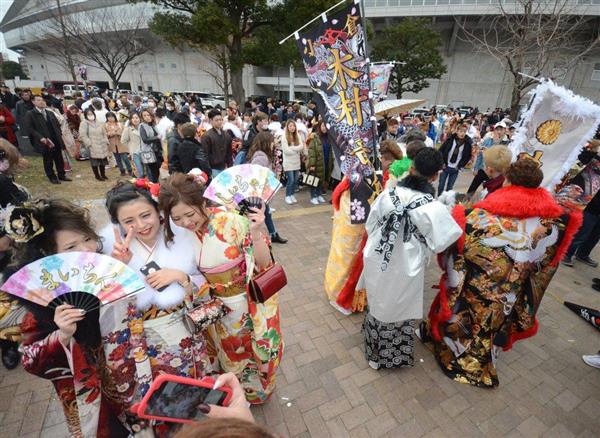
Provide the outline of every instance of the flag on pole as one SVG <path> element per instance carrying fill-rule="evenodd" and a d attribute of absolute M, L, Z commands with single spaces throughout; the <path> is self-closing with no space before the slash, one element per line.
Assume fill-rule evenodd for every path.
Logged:
<path fill-rule="evenodd" d="M 600 331 L 600 311 L 577 304 L 571 302 L 565 301 L 564 305 L 589 323 L 594 327 Z"/>
<path fill-rule="evenodd" d="M 389 81 L 391 73 L 394 67 L 394 63 L 389 63 L 385 64 L 370 64 L 370 74 L 371 86 L 373 97 L 375 101 L 379 101 L 383 99 L 387 96 L 389 87 Z"/>
<path fill-rule="evenodd" d="M 376 145 L 376 123 L 371 91 L 371 83 L 369 75 L 369 61 L 366 55 L 366 33 L 361 21 L 361 12 L 357 4 L 351 2 L 333 15 L 321 15 L 322 20 L 318 20 L 312 25 L 304 28 L 296 34 L 296 41 L 307 75 L 311 87 L 316 95 L 316 101 L 333 143 L 334 154 L 340 165 L 341 171 L 350 179 L 351 185 L 352 208 L 351 217 L 352 223 L 364 223 L 370 211 L 369 205 L 377 191 L 378 182 L 372 162 Z"/>
<path fill-rule="evenodd" d="M 540 163 L 544 176 L 542 186 L 553 192 L 556 186 L 572 167 L 585 144 L 593 137 L 600 122 L 600 107 L 584 97 L 576 95 L 571 91 L 548 80 L 543 80 L 537 87 L 530 92 L 532 96 L 528 108 L 524 114 L 509 146 L 515 158 L 524 157 L 533 159 Z"/>

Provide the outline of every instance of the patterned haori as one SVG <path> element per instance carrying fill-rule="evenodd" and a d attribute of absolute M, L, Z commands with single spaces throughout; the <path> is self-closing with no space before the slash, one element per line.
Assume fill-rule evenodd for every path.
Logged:
<path fill-rule="evenodd" d="M 415 343 L 413 335 L 416 327 L 416 322 L 413 320 L 403 321 L 396 323 L 382 323 L 369 314 L 367 314 L 363 323 L 363 332 L 365 340 L 365 351 L 367 360 L 378 364 L 380 368 L 387 368 L 413 366 L 414 360 L 414 347 Z"/>
<path fill-rule="evenodd" d="M 277 293 L 264 303 L 255 303 L 250 299 L 246 290 L 247 281 L 254 274 L 254 255 L 248 219 L 237 214 L 214 209 L 209 212 L 209 221 L 205 228 L 196 234 L 202 243 L 197 259 L 200 271 L 205 275 L 209 285 L 211 295 L 218 297 L 231 309 L 230 313 L 209 328 L 209 332 L 215 343 L 218 362 L 223 372 L 233 372 L 240 380 L 249 402 L 258 404 L 266 401 L 275 388 L 275 377 L 283 352 L 283 341 L 281 336 L 278 299 Z"/>
<path fill-rule="evenodd" d="M 460 382 L 485 387 L 496 387 L 499 383 L 495 364 L 499 349 L 509 350 L 516 340 L 532 336 L 536 333 L 538 326 L 536 314 L 543 296 L 574 233 L 581 223 L 581 214 L 576 212 L 570 215 L 559 206 L 545 189 L 531 189 L 511 185 L 492 193 L 469 212 L 460 206 L 456 207 L 453 214 L 456 220 L 464 226 L 465 233 L 458 245 L 451 248 L 440 258 L 445 272 L 440 283 L 440 291 L 432 305 L 428 320 L 421 324 L 422 338 L 434 354 L 443 371 L 451 378 Z"/>

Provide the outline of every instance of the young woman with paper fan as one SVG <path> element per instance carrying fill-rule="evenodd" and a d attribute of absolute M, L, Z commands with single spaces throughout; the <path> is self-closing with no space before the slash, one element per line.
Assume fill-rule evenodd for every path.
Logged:
<path fill-rule="evenodd" d="M 278 298 L 277 293 L 263 303 L 255 302 L 250 298 L 245 286 L 256 270 L 261 271 L 270 266 L 272 260 L 267 238 L 261 232 L 264 222 L 264 202 L 260 208 L 249 206 L 244 216 L 236 212 L 206 207 L 203 195 L 204 189 L 191 175 L 175 174 L 162 184 L 159 200 L 160 210 L 175 224 L 195 233 L 199 246 L 195 255 L 196 263 L 208 282 L 211 296 L 219 299 L 232 311 L 208 329 L 217 346 L 217 355 L 222 371 L 233 372 L 240 380 L 249 403 L 264 403 L 275 388 L 275 377 L 283 350 L 279 318 Z M 167 244 L 176 244 L 179 237 L 170 222 L 166 220 L 165 225 Z M 228 176 L 226 170 L 212 182 L 211 186 L 221 178 Z"/>
<path fill-rule="evenodd" d="M 68 283 L 75 281 L 75 272 L 85 273 L 84 266 L 99 273 L 103 273 L 103 262 L 105 270 L 115 271 L 110 258 L 94 253 L 101 248 L 100 239 L 92 227 L 87 210 L 65 201 L 40 201 L 9 210 L 6 222 L 7 234 L 15 238 L 15 266 L 21 268 L 2 285 L 3 290 L 21 298 L 28 311 L 22 323 L 22 362 L 25 370 L 42 378 L 52 380 L 64 410 L 70 436 L 127 437 L 136 424 L 126 417 L 126 410 L 136 388 L 134 384 L 135 363 L 117 352 L 128 348 L 133 337 L 127 325 L 135 321 L 135 315 L 128 311 L 128 301 L 124 300 L 107 307 L 108 311 L 100 312 L 98 306 L 92 305 L 87 313 L 73 305 L 61 304 L 61 293 L 75 286 Z M 54 276 L 56 270 L 63 271 L 59 286 L 47 297 L 34 291 L 42 291 L 40 281 L 55 281 L 58 277 Z M 92 282 L 87 284 L 90 293 L 101 293 L 99 287 Z M 32 266 L 37 264 L 45 267 L 47 276 L 42 277 L 39 270 Z M 134 289 L 119 292 L 123 297 Z M 86 299 L 82 291 L 77 301 Z M 118 275 L 117 282 L 124 278 Z"/>

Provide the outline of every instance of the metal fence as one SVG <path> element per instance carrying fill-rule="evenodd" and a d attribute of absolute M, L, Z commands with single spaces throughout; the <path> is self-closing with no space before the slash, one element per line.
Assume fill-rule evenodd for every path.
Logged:
<path fill-rule="evenodd" d="M 516 0 L 365 0 L 365 7 L 374 7 L 423 6 L 431 6 L 462 5 L 495 5 L 499 3 L 509 4 L 518 2 Z M 600 5 L 600 0 L 574 0 L 575 4 L 583 6 L 588 5 Z"/>

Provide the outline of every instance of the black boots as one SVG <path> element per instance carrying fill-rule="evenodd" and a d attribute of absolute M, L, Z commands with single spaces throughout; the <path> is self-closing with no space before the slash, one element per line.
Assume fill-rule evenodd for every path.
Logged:
<path fill-rule="evenodd" d="M 276 233 L 271 236 L 271 241 L 274 243 L 284 244 L 288 242 L 288 240 L 283 238 L 277 233 Z"/>
<path fill-rule="evenodd" d="M 96 179 L 99 181 L 104 181 L 108 180 L 108 179 L 105 174 L 105 166 L 92 166 L 92 169 Z"/>
<path fill-rule="evenodd" d="M 108 180 L 108 179 L 105 174 L 105 166 L 103 165 L 101 166 L 99 166 L 99 170 L 101 178 L 105 181 Z"/>
<path fill-rule="evenodd" d="M 18 343 L 9 341 L 2 340 L 1 344 L 2 354 L 2 362 L 7 369 L 11 370 L 17 367 L 20 361 L 20 355 L 18 351 Z"/>

